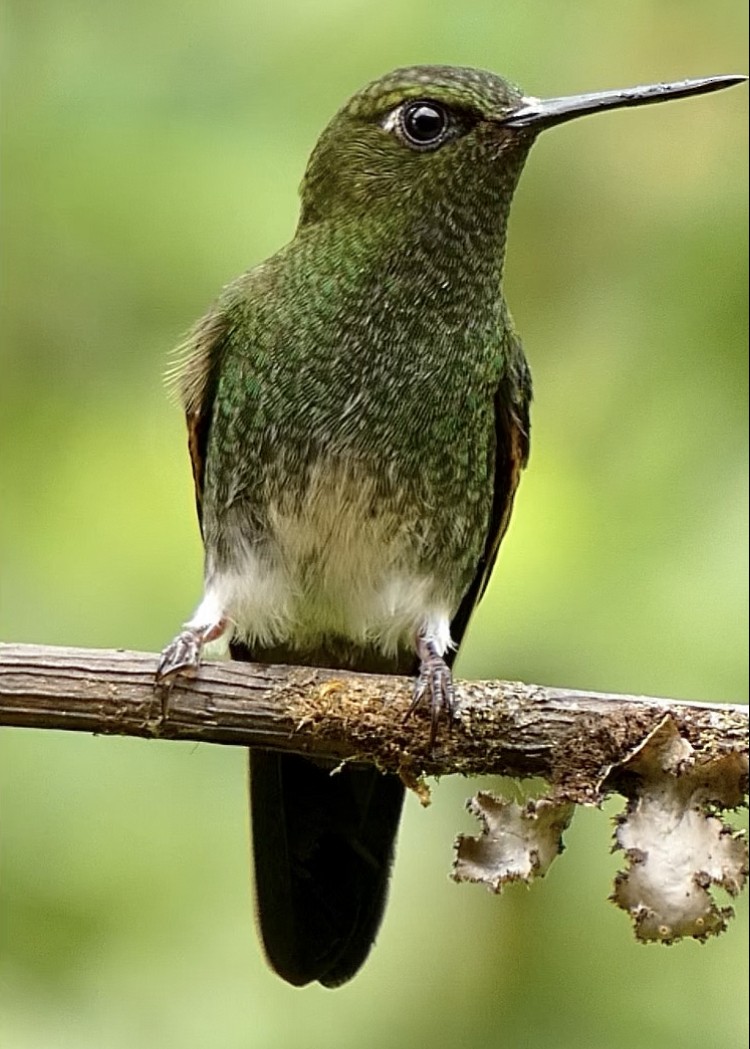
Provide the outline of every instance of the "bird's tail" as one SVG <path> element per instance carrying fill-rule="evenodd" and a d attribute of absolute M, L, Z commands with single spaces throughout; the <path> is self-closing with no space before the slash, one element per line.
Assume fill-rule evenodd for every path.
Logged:
<path fill-rule="evenodd" d="M 275 971 L 291 984 L 301 986 L 315 980 L 328 987 L 336 987 L 354 976 L 368 955 L 382 918 L 405 788 L 398 777 L 381 773 L 371 765 L 339 764 L 255 748 L 250 755 L 250 788 L 257 916 L 266 955 Z M 234 659 L 329 667 L 354 666 L 365 672 L 414 673 L 414 654 L 405 653 L 401 660 L 388 660 L 370 651 L 353 653 L 348 645 L 342 650 L 300 654 L 286 649 L 251 650 L 235 643 L 230 647 Z"/>
<path fill-rule="evenodd" d="M 268 960 L 279 975 L 295 986 L 316 980 L 332 988 L 350 979 L 362 965 L 374 941 L 386 901 L 389 875 L 404 793 L 400 779 L 364 765 L 339 767 L 294 755 L 255 750 L 250 757 L 251 806 L 258 922 Z"/>

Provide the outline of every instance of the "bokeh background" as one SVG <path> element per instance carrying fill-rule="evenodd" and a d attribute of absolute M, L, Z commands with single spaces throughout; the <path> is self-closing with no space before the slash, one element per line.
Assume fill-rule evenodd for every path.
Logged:
<path fill-rule="evenodd" d="M 280 246 L 294 231 L 298 179 L 317 134 L 342 101 L 367 80 L 401 63 L 440 62 L 491 67 L 540 95 L 747 69 L 747 7 L 739 0 L 637 0 L 628 4 L 410 0 L 277 0 L 130 0 L 9 0 L 4 12 L 2 414 L 2 635 L 5 640 L 159 650 L 198 598 L 202 564 L 182 422 L 161 388 L 165 354 L 224 283 Z M 443 780 L 426 812 L 409 799 L 386 920 L 368 964 L 353 983 L 337 991 L 289 989 L 266 970 L 253 928 L 243 752 L 225 748 L 5 730 L 0 741 L 1 806 L 0 960 L 2 1044 L 9 1049 L 453 1047 L 532 1049 L 745 1046 L 747 1035 L 747 897 L 728 935 L 706 945 L 637 946 L 625 917 L 606 900 L 619 859 L 609 853 L 614 805 L 577 814 L 565 851 L 542 884 L 495 896 L 447 880 L 454 834 L 473 828 L 462 804 L 476 784 Z M 747 268 L 747 91 L 727 93 L 579 122 L 551 132 L 536 145 L 517 195 L 510 231 L 506 289 L 535 374 L 534 452 L 492 585 L 461 654 L 460 673 L 720 701 L 747 697 Z"/>

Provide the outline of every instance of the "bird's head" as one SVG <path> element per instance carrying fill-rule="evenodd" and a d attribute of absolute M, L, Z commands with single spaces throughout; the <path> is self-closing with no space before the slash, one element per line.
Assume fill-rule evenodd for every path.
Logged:
<path fill-rule="evenodd" d="M 393 216 L 417 203 L 423 208 L 461 198 L 488 185 L 495 194 L 506 186 L 511 193 L 536 133 L 532 130 L 514 131 L 502 125 L 503 118 L 523 105 L 523 92 L 493 73 L 466 68 L 424 66 L 397 70 L 367 85 L 347 102 L 322 133 L 311 156 L 301 189 L 303 223 L 340 216 L 354 216 L 386 208 Z"/>
<path fill-rule="evenodd" d="M 529 150 L 540 130 L 579 116 L 612 108 L 641 105 L 718 89 L 747 79 L 739 76 L 715 77 L 543 100 L 528 96 L 503 78 L 479 69 L 439 66 L 420 66 L 395 70 L 364 87 L 345 104 L 323 132 L 311 156 L 301 189 L 302 225 L 334 218 L 354 219 L 375 213 L 423 220 L 425 211 L 435 208 L 449 219 L 456 207 L 464 214 L 473 201 L 475 211 L 507 207 Z"/>

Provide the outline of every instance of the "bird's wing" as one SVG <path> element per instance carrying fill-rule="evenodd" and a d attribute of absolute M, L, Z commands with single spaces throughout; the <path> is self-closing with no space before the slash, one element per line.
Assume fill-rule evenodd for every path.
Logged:
<path fill-rule="evenodd" d="M 194 325 L 174 352 L 166 377 L 167 386 L 185 411 L 188 433 L 188 445 L 195 488 L 196 504 L 199 520 L 202 519 L 203 484 L 207 444 L 213 411 L 213 404 L 223 350 L 229 333 L 230 323 L 226 314 L 216 305 Z"/>
<path fill-rule="evenodd" d="M 493 496 L 489 528 L 483 553 L 477 565 L 476 573 L 451 624 L 451 635 L 455 645 L 459 646 L 471 616 L 487 587 L 501 542 L 509 524 L 516 490 L 529 455 L 530 435 L 529 407 L 531 398 L 531 380 L 520 345 L 514 338 L 514 365 L 510 375 L 506 375 L 496 393 L 494 403 L 495 427 L 495 450 Z"/>

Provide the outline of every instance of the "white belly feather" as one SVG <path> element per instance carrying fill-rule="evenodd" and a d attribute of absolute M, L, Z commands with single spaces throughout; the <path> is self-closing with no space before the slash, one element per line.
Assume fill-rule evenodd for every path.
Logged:
<path fill-rule="evenodd" d="M 432 574 L 420 570 L 423 516 L 417 507 L 412 515 L 387 511 L 373 497 L 373 483 L 369 478 L 321 468 L 313 471 L 302 500 L 293 493 L 269 503 L 267 533 L 260 541 L 243 533 L 241 506 L 231 507 L 224 522 L 234 550 L 231 567 L 217 567 L 207 551 L 205 595 L 189 625 L 202 629 L 208 623 L 227 618 L 231 636 L 253 645 L 291 644 L 301 649 L 314 647 L 326 635 L 347 638 L 358 644 L 371 645 L 389 656 L 400 647 L 413 646 L 419 633 L 433 640 L 441 655 L 450 647 L 451 596 Z"/>

